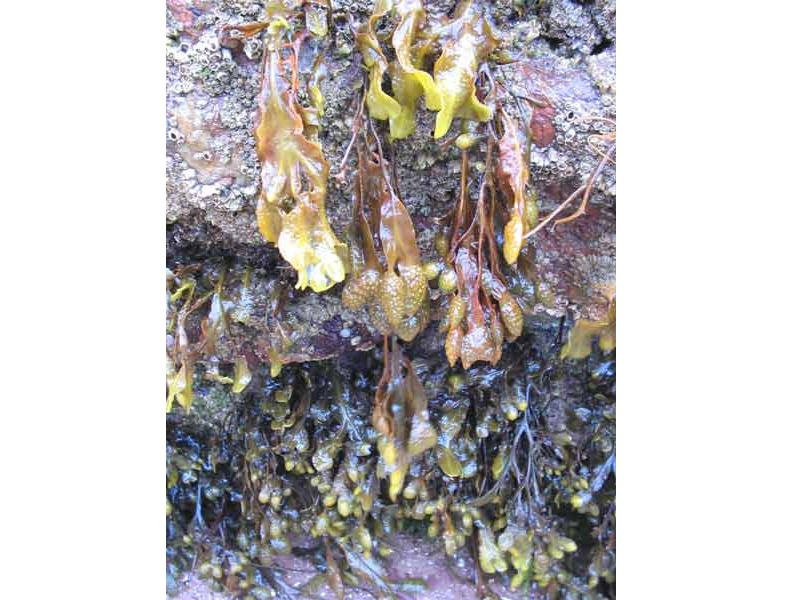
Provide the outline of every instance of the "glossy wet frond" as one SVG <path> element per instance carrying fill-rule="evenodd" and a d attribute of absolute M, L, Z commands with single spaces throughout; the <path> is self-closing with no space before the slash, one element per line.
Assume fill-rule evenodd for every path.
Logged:
<path fill-rule="evenodd" d="M 339 241 L 328 223 L 325 207 L 329 166 L 320 145 L 303 120 L 304 109 L 297 100 L 297 92 L 292 82 L 296 80 L 296 57 L 282 58 L 278 37 L 271 37 L 265 52 L 263 83 L 258 100 L 257 126 L 255 132 L 257 153 L 262 164 L 261 179 L 262 187 L 256 211 L 259 230 L 266 241 L 277 244 L 283 258 L 289 262 L 298 274 L 297 289 L 309 287 L 316 292 L 321 292 L 344 280 L 346 269 L 345 264 L 346 246 Z M 317 109 L 321 110 L 321 98 L 316 96 Z M 291 70 L 291 77 L 285 72 L 287 65 Z"/>
<path fill-rule="evenodd" d="M 352 228 L 354 243 L 360 250 L 354 261 L 354 272 L 345 286 L 342 296 L 345 306 L 354 310 L 368 303 L 373 323 L 382 334 L 396 333 L 403 341 L 411 341 L 429 322 L 429 290 L 426 276 L 422 269 L 415 228 L 407 209 L 390 182 L 387 163 L 381 154 L 379 140 L 374 138 L 375 146 L 363 139 L 357 146 L 358 168 L 355 174 L 353 198 L 354 203 Z M 373 228 L 365 213 L 368 208 L 376 226 L 383 260 L 381 261 L 376 250 Z"/>
<path fill-rule="evenodd" d="M 481 360 L 495 365 L 502 355 L 504 341 L 517 339 L 523 332 L 523 313 L 515 297 L 510 293 L 501 272 L 495 240 L 493 210 L 495 206 L 494 188 L 489 177 L 484 179 L 477 202 L 472 206 L 466 185 L 468 170 L 468 149 L 462 151 L 462 183 L 461 196 L 453 218 L 451 250 L 448 256 L 456 284 L 450 297 L 446 321 L 445 355 L 452 367 L 460 360 L 465 370 Z M 486 163 L 491 166 L 494 160 L 493 145 L 491 140 L 487 148 Z M 450 286 L 443 288 L 440 282 L 440 289 L 445 292 L 452 291 Z"/>
<path fill-rule="evenodd" d="M 484 122 L 488 121 L 492 115 L 491 109 L 480 101 L 476 94 L 475 82 L 479 65 L 492 51 L 498 45 L 498 40 L 489 23 L 483 14 L 478 3 L 462 0 L 456 10 L 455 18 L 442 29 L 442 52 L 434 66 L 434 81 L 441 94 L 442 109 L 437 114 L 434 134 L 434 138 L 441 138 L 447 133 L 455 117 Z"/>
<path fill-rule="evenodd" d="M 584 359 L 591 353 L 593 341 L 597 340 L 600 349 L 604 352 L 609 352 L 616 348 L 616 299 L 614 296 L 610 301 L 608 312 L 604 319 L 595 321 L 584 319 L 578 319 L 569 333 L 567 343 L 562 347 L 561 358 L 570 359 Z"/>
<path fill-rule="evenodd" d="M 424 96 L 427 110 L 439 110 L 442 105 L 441 93 L 430 74 L 422 69 L 426 56 L 432 51 L 432 40 L 430 34 L 427 39 L 419 36 L 426 20 L 426 14 L 421 0 L 398 0 L 396 8 L 400 21 L 392 36 L 392 43 L 397 59 L 390 67 L 393 94 L 402 108 L 398 115 L 389 119 L 391 137 L 397 139 L 405 138 L 416 131 L 416 111 L 418 98 Z"/>
<path fill-rule="evenodd" d="M 388 62 L 381 48 L 376 31 L 376 23 L 392 9 L 393 0 L 375 0 L 372 13 L 356 34 L 356 40 L 363 62 L 369 73 L 369 85 L 366 100 L 370 115 L 375 119 L 384 120 L 397 117 L 401 110 L 399 103 L 382 89 L 382 80 L 389 66 Z"/>
<path fill-rule="evenodd" d="M 504 229 L 503 255 L 508 264 L 515 264 L 523 244 L 524 236 L 528 231 L 530 219 L 526 213 L 528 199 L 526 189 L 530 174 L 520 141 L 517 127 L 514 121 L 502 112 L 502 120 L 504 133 L 498 143 L 497 175 L 500 187 L 508 202 L 510 215 Z"/>
<path fill-rule="evenodd" d="M 172 411 L 176 402 L 187 413 L 191 411 L 194 398 L 195 366 L 199 361 L 214 358 L 218 351 L 218 344 L 229 334 L 231 315 L 235 304 L 223 293 L 226 280 L 226 269 L 222 268 L 215 276 L 216 280 L 213 288 L 198 296 L 198 283 L 190 269 L 177 276 L 171 273 L 167 280 L 168 300 L 167 308 L 168 320 L 167 324 L 168 342 L 166 364 L 167 386 L 166 413 Z M 236 357 L 233 379 L 219 375 L 215 367 L 205 369 L 205 378 L 233 385 L 235 393 L 240 393 L 248 386 L 251 377 L 245 357 Z M 190 338 L 190 318 L 199 321 L 199 335 Z M 198 317 L 203 311 L 207 311 L 204 317 Z"/>
<path fill-rule="evenodd" d="M 429 20 L 421 0 L 376 0 L 371 15 L 355 35 L 363 63 L 368 71 L 369 84 L 366 100 L 371 118 L 388 121 L 391 139 L 402 139 L 416 132 L 416 116 L 418 100 L 424 97 L 425 107 L 429 110 L 438 111 L 434 137 L 439 138 L 447 134 L 454 117 L 485 122 L 491 118 L 492 110 L 478 99 L 475 84 L 478 68 L 499 43 L 479 4 L 464 0 L 458 6 L 453 19 Z M 391 40 L 396 60 L 390 63 L 381 47 L 376 31 L 377 21 L 390 15 L 397 21 Z M 432 74 L 425 70 L 425 61 L 438 47 L 442 50 L 435 62 Z M 384 75 L 389 72 L 392 94 L 387 93 L 382 86 Z"/>
<path fill-rule="evenodd" d="M 386 341 L 384 372 L 377 389 L 372 412 L 372 425 L 379 434 L 377 445 L 382 461 L 379 465 L 379 476 L 389 479 L 389 497 L 393 502 L 402 488 L 411 460 L 436 445 L 437 435 L 429 420 L 427 396 L 409 361 L 404 357 L 394 338 L 390 346 Z"/>
<path fill-rule="evenodd" d="M 614 359 L 590 352 L 595 339 L 604 352 L 615 347 L 615 301 L 602 321 L 577 320 L 560 352 L 561 358 L 588 358 L 588 367 L 558 360 L 561 332 L 524 318 L 535 310 L 536 246 L 523 244 L 539 219 L 527 145 L 508 97 L 487 60 L 499 42 L 488 20 L 488 3 L 460 1 L 452 18 L 428 16 L 421 0 L 376 0 L 372 13 L 354 33 L 368 81 L 336 181 L 353 194 L 349 249 L 335 237 L 325 213 L 329 167 L 318 139 L 325 105 L 322 86 L 327 70 L 322 51 L 312 63 L 304 53 L 302 79 L 298 67 L 301 44 L 318 49 L 330 26 L 339 29 L 327 0 L 274 0 L 264 6 L 269 22 L 226 28 L 246 37 L 267 30 L 255 135 L 262 185 L 256 213 L 259 231 L 298 272 L 297 287 L 322 292 L 348 277 L 340 297 L 346 309 L 365 309 L 384 342 L 383 353 L 352 352 L 333 362 L 307 362 L 293 316 L 281 311 L 289 290 L 250 284 L 250 266 L 245 271 L 240 292 L 225 286 L 225 269 L 201 277 L 190 269 L 168 273 L 167 411 L 200 413 L 209 387 L 226 399 L 225 427 L 198 443 L 173 413 L 167 467 L 168 566 L 175 557 L 238 597 L 317 597 L 322 581 L 339 599 L 355 585 L 386 598 L 422 592 L 424 581 L 391 579 L 384 559 L 392 555 L 391 535 L 400 530 L 424 531 L 450 555 L 471 550 L 479 596 L 489 595 L 482 575 L 499 577 L 527 595 L 605 598 L 614 581 L 614 488 L 605 484 L 615 471 L 613 383 Z M 434 238 L 435 257 L 423 263 L 412 213 L 432 207 L 404 202 L 402 190 L 407 165 L 393 163 L 403 150 L 386 142 L 413 135 L 421 104 L 436 114 L 435 138 L 449 134 L 454 119 L 463 118 L 461 135 L 430 145 L 461 150 L 461 185 L 450 214 L 434 216 L 432 223 L 447 222 Z M 319 572 L 296 590 L 283 579 L 280 556 L 311 558 Z M 553 108 L 535 106 L 529 133 L 535 145 L 553 142 Z M 232 338 L 262 318 L 268 323 L 251 348 Z M 585 397 L 561 391 L 581 378 L 588 380 Z M 440 319 L 438 334 L 420 336 L 432 317 Z M 429 347 L 442 342 L 449 369 Z M 357 155 L 357 167 L 348 178 L 348 157 Z M 340 328 L 335 315 L 322 328 Z M 410 343 L 404 355 L 397 338 Z"/>

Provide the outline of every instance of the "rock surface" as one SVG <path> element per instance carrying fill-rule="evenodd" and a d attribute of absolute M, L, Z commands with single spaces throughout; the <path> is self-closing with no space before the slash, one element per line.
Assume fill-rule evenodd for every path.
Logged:
<path fill-rule="evenodd" d="M 193 414 L 187 419 L 179 410 L 168 416 L 168 427 L 188 421 L 210 431 L 222 431 L 237 399 L 228 385 L 208 379 L 208 373 L 232 373 L 234 361 L 243 357 L 257 381 L 267 381 L 268 367 L 278 354 L 282 363 L 300 363 L 338 357 L 341 364 L 357 370 L 361 353 L 382 345 L 382 337 L 373 327 L 366 309 L 350 311 L 341 304 L 341 283 L 322 294 L 294 289 L 297 274 L 257 232 L 255 210 L 260 184 L 253 132 L 263 46 L 254 39 L 236 50 L 222 46 L 219 33 L 225 25 L 264 20 L 264 3 L 250 0 L 166 0 L 166 230 L 167 266 L 172 274 L 196 265 L 195 275 L 210 290 L 225 272 L 221 293 L 232 316 L 212 358 L 196 379 Z M 521 126 L 532 122 L 541 145 L 534 145 L 530 157 L 531 182 L 538 193 L 540 214 L 543 219 L 588 181 L 613 143 L 615 112 L 615 1 L 580 2 L 568 0 L 501 0 L 485 3 L 500 36 L 506 64 L 492 64 L 491 71 L 498 84 L 520 98 L 504 107 Z M 537 231 L 509 278 L 525 312 L 526 333 L 507 348 L 506 362 L 551 346 L 564 328 L 561 318 L 603 318 L 608 305 L 606 294 L 615 281 L 615 172 L 612 160 L 597 175 L 585 214 L 570 223 Z M 436 113 L 419 109 L 417 133 L 392 145 L 400 192 L 414 223 L 423 261 L 435 259 L 434 236 L 441 231 L 459 193 L 460 154 L 452 142 L 456 128 L 441 140 L 431 138 Z M 363 23 L 371 12 L 373 0 L 332 0 L 334 28 L 319 48 L 325 52 L 326 69 L 319 84 L 326 104 L 319 138 L 332 173 L 338 172 L 351 135 L 351 125 L 362 84 L 362 66 L 347 19 Z M 422 577 L 429 583 L 425 598 L 476 598 L 471 560 L 465 552 L 461 572 L 455 573 L 440 548 L 418 538 L 399 535 L 397 555 L 390 561 L 393 578 Z M 427 390 L 444 388 L 448 371 L 437 322 L 445 310 L 432 288 L 432 324 L 404 349 L 416 364 Z M 562 430 L 567 419 L 567 408 L 587 402 L 584 381 L 571 375 L 555 380 L 546 420 L 549 431 Z M 349 176 L 341 184 L 331 177 L 328 183 L 327 214 L 339 240 L 348 241 L 352 202 Z M 178 582 L 178 599 L 214 600 L 230 596 L 215 592 L 194 573 Z M 481 364 L 466 373 L 467 386 L 491 388 L 495 371 Z M 185 328 L 190 342 L 199 339 L 207 309 L 189 316 Z M 425 0 L 428 14 L 450 15 L 456 0 Z M 527 97 L 548 108 L 543 118 L 532 113 Z M 570 215 L 580 204 L 579 197 L 559 215 Z M 442 408 L 431 392 L 431 413 Z M 313 565 L 285 565 L 313 573 Z M 475 163 L 485 151 L 485 143 L 471 157 Z M 348 588 L 347 598 L 368 597 Z M 334 597 L 327 589 L 320 589 L 318 598 Z M 501 597 L 514 597 L 492 582 Z M 470 183 L 474 198 L 479 175 Z"/>
<path fill-rule="evenodd" d="M 253 21 L 263 17 L 261 4 L 234 0 L 168 0 L 167 5 L 167 91 L 166 114 L 167 185 L 167 256 L 170 269 L 215 258 L 253 267 L 254 317 L 222 346 L 232 356 L 245 344 L 255 359 L 264 360 L 276 330 L 264 318 L 263 289 L 281 287 L 286 320 L 293 325 L 291 348 L 284 348 L 284 362 L 324 359 L 354 349 L 367 349 L 379 339 L 365 311 L 347 311 L 340 303 L 341 284 L 324 294 L 294 291 L 295 274 L 273 246 L 266 244 L 257 231 L 254 211 L 259 188 L 259 169 L 253 137 L 261 48 L 257 40 L 236 51 L 220 45 L 219 32 L 224 25 Z M 540 214 L 545 216 L 590 177 L 608 143 L 596 136 L 613 132 L 615 112 L 615 57 L 614 2 L 581 3 L 560 0 L 551 2 L 492 2 L 489 11 L 502 38 L 503 47 L 517 62 L 492 66 L 497 81 L 517 95 L 546 100 L 552 107 L 552 144 L 533 148 L 531 158 L 532 181 L 540 196 Z M 615 280 L 615 177 L 613 164 L 608 164 L 596 180 L 586 215 L 571 223 L 539 231 L 528 249 L 538 293 L 526 312 L 559 317 L 567 313 L 597 319 L 606 308 L 603 288 Z M 423 259 L 434 259 L 433 238 L 451 209 L 459 187 L 458 149 L 430 138 L 435 113 L 421 110 L 417 134 L 394 145 L 401 193 L 414 222 Z M 371 1 L 333 1 L 334 23 L 321 88 L 326 104 L 320 139 L 333 174 L 337 171 L 351 134 L 350 125 L 361 83 L 360 58 L 349 29 L 347 15 L 361 23 L 371 11 Z M 346 240 L 351 208 L 351 189 L 330 179 L 327 214 L 339 239 Z M 445 14 L 453 9 L 453 1 L 425 2 L 429 14 Z M 506 108 L 525 123 L 531 118 L 528 104 L 521 102 Z M 431 349 L 443 343 L 435 334 L 429 342 Z M 577 208 L 577 200 L 562 216 Z"/>
<path fill-rule="evenodd" d="M 450 600 L 456 598 L 463 600 L 481 600 L 470 577 L 474 572 L 474 562 L 464 550 L 453 560 L 449 560 L 442 550 L 434 544 L 405 534 L 398 534 L 394 540 L 394 552 L 388 569 L 392 580 L 420 580 L 424 587 L 424 595 L 418 596 L 427 600 Z M 191 572 L 179 582 L 179 590 L 173 600 L 225 600 L 228 596 L 223 592 L 215 591 L 212 583 Z M 310 562 L 286 556 L 281 566 L 287 569 L 287 583 L 298 589 L 319 573 Z M 511 591 L 498 582 L 489 582 L 490 588 L 506 600 L 516 600 L 524 597 L 523 593 Z M 317 600 L 335 600 L 336 596 L 324 579 L 313 595 Z M 369 591 L 350 588 L 345 593 L 345 600 L 372 600 L 375 596 Z"/>

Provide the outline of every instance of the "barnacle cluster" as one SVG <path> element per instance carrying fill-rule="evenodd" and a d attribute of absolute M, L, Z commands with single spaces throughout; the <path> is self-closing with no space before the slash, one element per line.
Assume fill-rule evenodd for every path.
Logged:
<path fill-rule="evenodd" d="M 167 378 L 167 398 L 166 411 L 170 413 L 176 401 L 187 413 L 192 409 L 196 366 L 202 360 L 203 379 L 231 386 L 231 391 L 238 394 L 245 390 L 252 377 L 247 360 L 243 354 L 237 354 L 233 359 L 233 365 L 227 374 L 219 373 L 218 343 L 229 333 L 231 321 L 247 322 L 252 306 L 249 285 L 250 272 L 243 273 L 243 283 L 237 298 L 229 298 L 225 291 L 228 271 L 224 265 L 209 274 L 201 272 L 200 265 L 192 264 L 178 268 L 175 272 L 167 269 L 167 318 L 166 322 L 167 344 L 166 370 Z"/>
<path fill-rule="evenodd" d="M 480 3 L 464 0 L 459 3 L 452 19 L 429 20 L 421 0 L 376 0 L 372 14 L 355 35 L 365 66 L 369 72 L 369 88 L 367 94 L 367 104 L 371 118 L 389 121 L 391 138 L 405 138 L 416 131 L 415 115 L 418 98 L 424 96 L 426 109 L 438 111 L 433 138 L 441 138 L 447 133 L 454 118 L 458 117 L 485 122 L 491 118 L 491 110 L 476 97 L 475 81 L 480 63 L 487 58 L 498 43 L 497 36 L 481 9 Z M 390 64 L 382 50 L 376 30 L 376 23 L 391 11 L 398 20 L 390 41 L 397 60 Z M 433 76 L 424 70 L 426 58 L 438 49 L 440 53 L 433 67 Z M 390 75 L 393 96 L 383 90 L 382 81 L 387 71 Z"/>

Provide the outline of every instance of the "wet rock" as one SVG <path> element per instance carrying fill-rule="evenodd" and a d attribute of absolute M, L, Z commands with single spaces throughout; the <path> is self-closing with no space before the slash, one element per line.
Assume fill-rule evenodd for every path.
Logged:
<path fill-rule="evenodd" d="M 243 1 L 171 0 L 167 4 L 167 107 L 166 122 L 167 180 L 167 249 L 171 266 L 222 257 L 259 268 L 265 277 L 291 289 L 294 275 L 273 246 L 266 244 L 258 233 L 254 213 L 260 182 L 252 132 L 260 77 L 259 49 L 226 48 L 218 42 L 222 26 L 262 18 L 261 4 Z M 611 134 L 615 117 L 614 1 L 583 3 L 558 0 L 527 9 L 512 1 L 492 2 L 491 15 L 503 36 L 503 48 L 517 54 L 518 62 L 492 67 L 499 82 L 518 95 L 545 101 L 552 109 L 552 144 L 534 148 L 531 154 L 532 183 L 539 195 L 541 217 L 553 210 L 590 176 L 608 143 L 596 137 Z M 586 215 L 567 225 L 541 230 L 529 246 L 539 290 L 533 311 L 560 318 L 568 308 L 583 317 L 599 314 L 606 304 L 600 288 L 614 279 L 615 178 L 613 164 L 607 165 L 595 183 Z M 397 168 L 399 191 L 416 227 L 422 261 L 437 259 L 432 241 L 451 211 L 459 189 L 459 154 L 455 146 L 431 139 L 435 112 L 420 110 L 417 133 L 386 148 Z M 319 138 L 333 174 L 337 173 L 351 134 L 350 127 L 362 81 L 360 61 L 346 16 L 363 22 L 371 10 L 372 1 L 332 2 L 335 18 L 329 46 L 321 45 L 327 67 L 319 84 L 326 104 Z M 321 294 L 288 292 L 284 312 L 297 337 L 287 360 L 315 360 L 370 346 L 378 339 L 365 310 L 349 314 L 339 300 L 341 285 Z M 327 203 L 329 219 L 337 237 L 346 241 L 351 215 L 351 192 L 347 176 L 343 185 L 330 178 Z M 267 323 L 255 322 L 239 329 L 238 345 L 248 345 L 259 359 L 265 356 L 272 333 Z M 531 120 L 530 107 L 523 101 L 508 107 L 511 115 L 526 123 Z M 425 2 L 431 16 L 452 11 L 453 1 Z M 442 342 L 433 323 L 422 337 L 434 348 Z M 343 321 L 353 321 L 349 338 L 339 335 Z M 433 320 L 440 316 L 434 299 Z M 576 202 L 562 216 L 577 208 Z"/>

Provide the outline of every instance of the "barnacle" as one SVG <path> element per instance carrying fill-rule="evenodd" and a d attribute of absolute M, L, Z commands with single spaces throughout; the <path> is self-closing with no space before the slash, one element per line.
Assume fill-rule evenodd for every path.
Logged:
<path fill-rule="evenodd" d="M 255 133 L 257 153 L 262 165 L 261 179 L 262 185 L 256 212 L 260 233 L 269 242 L 277 244 L 282 256 L 298 271 L 297 289 L 310 287 L 317 292 L 325 291 L 335 284 L 344 280 L 346 246 L 337 239 L 327 220 L 325 205 L 329 167 L 318 142 L 307 137 L 302 115 L 303 110 L 297 99 L 296 80 L 296 56 L 289 60 L 293 73 L 291 82 L 283 72 L 285 66 L 279 51 L 279 37 L 276 33 L 269 38 L 265 58 L 262 89 L 258 99 L 258 115 Z"/>
<path fill-rule="evenodd" d="M 441 54 L 434 66 L 434 81 L 441 95 L 441 109 L 437 114 L 434 134 L 434 138 L 440 138 L 446 134 L 449 129 L 453 119 L 457 117 L 485 122 L 491 118 L 492 110 L 477 98 L 475 84 L 479 64 L 486 59 L 499 42 L 489 22 L 472 0 L 462 0 L 456 9 L 454 19 L 443 27 L 441 35 L 444 40 Z"/>

